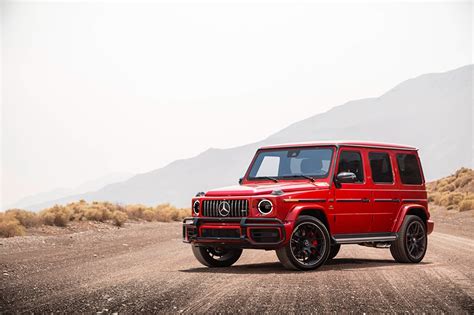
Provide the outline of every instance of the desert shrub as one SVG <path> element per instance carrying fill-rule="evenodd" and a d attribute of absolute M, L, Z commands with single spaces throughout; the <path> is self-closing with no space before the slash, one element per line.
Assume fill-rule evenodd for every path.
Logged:
<path fill-rule="evenodd" d="M 64 227 L 71 221 L 81 221 L 86 220 L 112 223 L 117 226 L 122 226 L 128 220 L 139 220 L 169 222 L 174 221 L 179 221 L 191 214 L 191 210 L 177 208 L 169 204 L 161 204 L 154 207 L 150 207 L 142 205 L 132 205 L 124 206 L 107 202 L 100 202 L 96 201 L 89 203 L 81 199 L 80 201 L 67 204 L 66 206 L 56 205 L 50 208 L 45 209 L 38 214 L 33 212 L 17 209 L 13 209 L 9 210 L 5 213 L 0 213 L 2 216 L 0 221 L 2 232 L 0 232 L 0 236 L 8 235 L 9 236 L 24 234 L 25 228 L 36 226 L 43 224 Z"/>
<path fill-rule="evenodd" d="M 433 190 L 441 191 L 447 184 L 447 181 L 445 180 L 440 180 L 434 184 Z"/>
<path fill-rule="evenodd" d="M 33 227 L 41 225 L 41 219 L 36 213 L 29 211 L 18 209 L 11 209 L 6 211 L 6 214 L 11 215 L 18 220 L 21 225 L 27 228 L 29 227 Z"/>
<path fill-rule="evenodd" d="M 464 198 L 464 194 L 457 192 L 453 192 L 442 196 L 439 202 L 442 206 L 448 206 L 452 205 L 455 206 L 459 204 Z"/>
<path fill-rule="evenodd" d="M 73 221 L 78 221 L 87 220 L 83 206 L 82 207 L 81 203 L 71 203 L 66 206 L 71 212 L 71 216 L 70 220 Z"/>
<path fill-rule="evenodd" d="M 162 222 L 169 222 L 173 221 L 172 214 L 175 209 L 175 207 L 171 206 L 171 205 L 167 203 L 165 204 L 161 204 L 156 206 L 154 210 L 155 210 L 156 214 L 156 220 Z"/>
<path fill-rule="evenodd" d="M 84 210 L 86 219 L 93 221 L 105 222 L 113 218 L 113 213 L 108 208 L 96 203 L 89 207 Z"/>
<path fill-rule="evenodd" d="M 450 183 L 451 184 L 448 184 L 444 186 L 439 190 L 442 192 L 451 192 L 455 190 L 456 188 L 454 184 Z"/>
<path fill-rule="evenodd" d="M 156 205 L 157 216 L 157 220 L 162 222 L 179 221 L 183 219 L 185 217 L 190 215 L 190 210 L 188 209 L 177 208 L 169 204 L 162 204 L 157 206 Z"/>
<path fill-rule="evenodd" d="M 127 221 L 128 217 L 126 213 L 121 211 L 115 211 L 112 216 L 113 224 L 120 227 Z"/>
<path fill-rule="evenodd" d="M 43 210 L 40 214 L 41 217 L 45 225 L 51 225 L 63 227 L 67 225 L 67 224 L 70 220 L 72 216 L 72 213 L 70 209 L 66 207 L 58 205 L 56 205 L 51 208 Z"/>
<path fill-rule="evenodd" d="M 462 167 L 456 171 L 454 175 L 457 178 L 465 174 L 468 174 L 472 172 L 472 170 L 468 168 Z"/>
<path fill-rule="evenodd" d="M 461 188 L 466 186 L 472 179 L 472 177 L 468 176 L 463 176 L 465 177 L 461 177 L 455 180 L 453 184 L 454 184 L 456 188 Z"/>
<path fill-rule="evenodd" d="M 177 208 L 172 217 L 172 219 L 175 221 L 181 221 L 186 217 L 192 216 L 191 215 L 191 210 L 189 209 L 183 208 L 179 208 L 178 210 Z"/>
<path fill-rule="evenodd" d="M 157 215 L 156 217 L 156 213 L 153 208 L 148 208 L 142 212 L 142 218 L 140 218 L 150 222 L 152 221 L 156 221 Z"/>
<path fill-rule="evenodd" d="M 143 212 L 144 213 L 147 209 L 147 207 L 142 205 L 129 205 L 127 206 L 126 207 L 126 212 L 129 218 L 130 219 L 135 220 L 139 220 L 144 218 Z"/>
<path fill-rule="evenodd" d="M 156 212 L 156 221 L 163 222 L 171 222 L 172 220 L 170 212 L 166 211 L 163 209 L 162 209 Z"/>
<path fill-rule="evenodd" d="M 468 199 L 470 200 L 464 200 L 460 203 L 459 207 L 459 211 L 466 211 L 474 209 L 474 200 L 472 199 Z"/>
<path fill-rule="evenodd" d="M 21 225 L 20 221 L 16 219 L 14 215 L 10 213 L 0 213 L 0 237 L 6 237 L 21 236 L 25 234 L 25 228 Z"/>
<path fill-rule="evenodd" d="M 439 200 L 441 196 L 440 195 L 439 193 L 429 193 L 428 196 L 428 202 L 432 202 L 436 204 L 439 204 Z"/>
<path fill-rule="evenodd" d="M 86 220 L 104 222 L 111 220 L 114 220 L 114 215 L 116 211 L 119 211 L 125 213 L 125 208 L 119 205 L 108 202 L 96 202 L 88 203 L 82 200 L 78 202 L 71 203 L 66 206 L 72 213 L 71 220 L 77 221 Z"/>

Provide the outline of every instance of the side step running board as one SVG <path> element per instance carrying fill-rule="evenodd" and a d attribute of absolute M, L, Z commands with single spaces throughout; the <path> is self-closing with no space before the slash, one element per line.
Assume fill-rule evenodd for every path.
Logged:
<path fill-rule="evenodd" d="M 368 234 L 364 234 L 338 235 L 333 236 L 334 241 L 338 244 L 356 244 L 370 242 L 388 242 L 395 241 L 399 236 L 395 233 L 389 233 L 377 234 L 372 233 Z"/>

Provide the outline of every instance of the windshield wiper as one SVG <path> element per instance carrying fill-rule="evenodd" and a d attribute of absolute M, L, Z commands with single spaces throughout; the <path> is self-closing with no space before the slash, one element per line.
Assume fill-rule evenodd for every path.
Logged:
<path fill-rule="evenodd" d="M 309 179 L 311 182 L 315 182 L 315 179 L 312 177 L 307 175 L 301 174 L 297 175 L 294 175 L 294 177 L 303 177 Z"/>
<path fill-rule="evenodd" d="M 276 178 L 268 176 L 263 176 L 262 178 L 268 179 L 274 181 L 274 182 L 278 182 L 278 180 Z"/>

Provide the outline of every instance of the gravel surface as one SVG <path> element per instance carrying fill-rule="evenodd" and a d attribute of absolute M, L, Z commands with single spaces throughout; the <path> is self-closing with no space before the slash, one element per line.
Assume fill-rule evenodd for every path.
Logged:
<path fill-rule="evenodd" d="M 427 312 L 474 313 L 473 288 L 474 244 L 472 235 L 458 234 L 446 227 L 430 236 L 427 255 L 421 264 L 395 264 L 388 249 L 378 249 L 352 245 L 343 246 L 338 256 L 315 272 L 299 272 L 287 271 L 279 264 L 274 251 L 245 250 L 237 264 L 230 268 L 210 269 L 201 266 L 193 257 L 190 246 L 181 242 L 181 223 L 144 223 L 129 224 L 124 228 L 93 230 L 64 235 L 19 237 L 0 240 L 0 312 L 72 312 L 131 313 L 137 311 L 168 313 L 203 313 L 207 312 L 232 313 L 283 313 L 347 311 L 362 312 Z"/>

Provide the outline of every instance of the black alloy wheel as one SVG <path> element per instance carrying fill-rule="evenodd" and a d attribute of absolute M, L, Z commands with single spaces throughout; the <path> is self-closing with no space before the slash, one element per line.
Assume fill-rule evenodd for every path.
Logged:
<path fill-rule="evenodd" d="M 298 260 L 302 264 L 308 266 L 316 264 L 322 257 L 324 253 L 324 246 L 326 246 L 323 233 L 320 229 L 315 223 L 311 222 L 304 222 L 297 226 L 295 230 L 292 235 L 290 248 L 294 258 Z"/>
<path fill-rule="evenodd" d="M 204 247 L 193 245 L 192 248 L 193 253 L 197 260 L 202 264 L 208 267 L 228 267 L 235 263 L 240 257 L 242 253 L 242 249 L 235 248 L 215 247 Z"/>
<path fill-rule="evenodd" d="M 404 263 L 419 263 L 424 258 L 427 248 L 427 235 L 425 223 L 420 217 L 413 215 L 407 215 L 404 220 L 398 235 L 398 239 L 391 244 L 390 249 L 392 256 L 397 262 Z"/>
<path fill-rule="evenodd" d="M 409 224 L 407 231 L 405 238 L 409 256 L 416 260 L 420 258 L 424 254 L 426 247 L 426 238 L 424 224 L 419 221 L 414 221 Z"/>
<path fill-rule="evenodd" d="M 296 223 L 289 242 L 286 246 L 279 249 L 277 249 L 277 255 L 284 266 L 290 269 L 311 270 L 320 267 L 328 259 L 330 248 L 330 240 L 328 231 L 322 222 L 315 218 L 310 216 L 300 216 Z"/>

